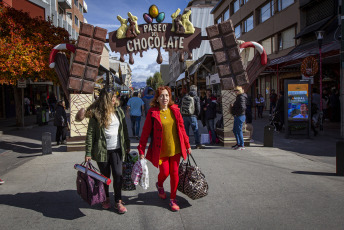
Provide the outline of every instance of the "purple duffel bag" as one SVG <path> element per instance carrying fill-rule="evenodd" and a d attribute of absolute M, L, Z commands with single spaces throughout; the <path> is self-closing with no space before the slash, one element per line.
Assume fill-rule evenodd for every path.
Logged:
<path fill-rule="evenodd" d="M 86 174 L 89 169 L 98 170 L 88 161 L 85 166 L 86 170 L 85 173 L 78 171 L 77 174 L 76 184 L 77 188 L 77 192 L 83 200 L 85 200 L 90 206 L 104 202 L 106 200 L 106 196 L 104 188 L 104 184 L 100 181 Z"/>

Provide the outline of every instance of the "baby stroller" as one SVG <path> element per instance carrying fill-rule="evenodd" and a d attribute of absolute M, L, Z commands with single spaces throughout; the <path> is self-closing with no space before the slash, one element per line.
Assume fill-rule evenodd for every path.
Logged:
<path fill-rule="evenodd" d="M 275 132 L 276 131 L 280 131 L 282 127 L 282 122 L 281 124 L 280 119 L 278 113 L 277 111 L 276 113 L 275 109 L 272 113 L 271 117 L 269 119 L 269 124 L 274 127 Z"/>

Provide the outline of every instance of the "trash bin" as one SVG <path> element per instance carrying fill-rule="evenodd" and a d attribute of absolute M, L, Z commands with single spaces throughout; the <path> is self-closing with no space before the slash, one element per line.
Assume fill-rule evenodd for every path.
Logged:
<path fill-rule="evenodd" d="M 344 176 L 344 141 L 338 141 L 336 144 L 336 175 L 339 176 Z"/>
<path fill-rule="evenodd" d="M 273 137 L 274 127 L 270 125 L 268 125 L 264 127 L 264 147 L 273 147 Z"/>
<path fill-rule="evenodd" d="M 46 132 L 42 134 L 42 154 L 44 155 L 48 154 L 52 154 L 51 141 L 51 134 L 50 132 Z"/>

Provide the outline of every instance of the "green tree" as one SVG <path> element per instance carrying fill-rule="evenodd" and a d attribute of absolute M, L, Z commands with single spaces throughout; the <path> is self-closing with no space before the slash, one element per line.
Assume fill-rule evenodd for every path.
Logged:
<path fill-rule="evenodd" d="M 153 89 L 153 77 L 152 76 L 150 77 L 146 80 L 146 85 L 152 87 Z"/>
<path fill-rule="evenodd" d="M 155 72 L 155 73 L 153 77 L 154 86 L 153 89 L 155 90 L 159 87 L 164 85 L 164 83 L 162 79 L 161 73 L 159 72 Z"/>

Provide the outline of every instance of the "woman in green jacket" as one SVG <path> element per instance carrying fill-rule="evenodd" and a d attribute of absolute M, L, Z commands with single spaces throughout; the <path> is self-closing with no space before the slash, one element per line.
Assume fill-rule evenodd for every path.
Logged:
<path fill-rule="evenodd" d="M 86 115 L 89 119 L 88 128 L 86 138 L 86 148 L 85 161 L 91 160 L 91 159 L 97 162 L 100 172 L 106 177 L 110 178 L 112 170 L 113 178 L 113 184 L 115 200 L 115 209 L 117 209 L 119 214 L 124 214 L 128 210 L 123 206 L 121 190 L 123 180 L 122 175 L 122 163 L 125 158 L 125 155 L 129 153 L 130 148 L 130 144 L 125 116 L 120 107 L 114 91 L 110 89 L 102 89 L 98 99 L 86 110 Z M 104 209 L 110 209 L 109 190 L 109 186 L 105 184 L 105 189 L 107 200 L 101 204 Z"/>

